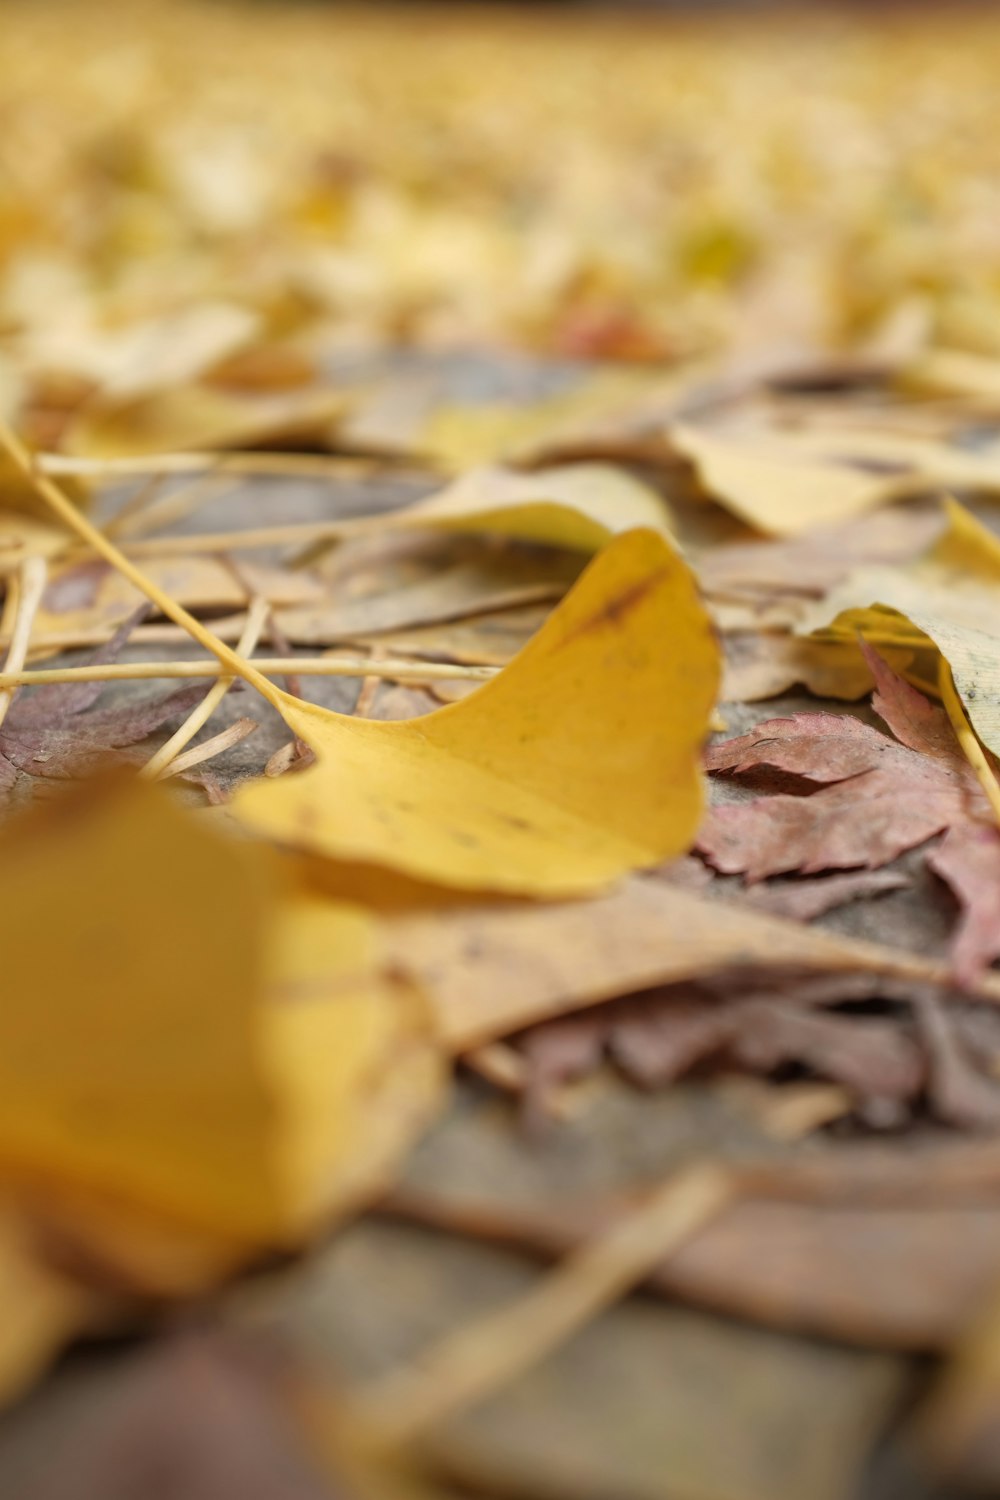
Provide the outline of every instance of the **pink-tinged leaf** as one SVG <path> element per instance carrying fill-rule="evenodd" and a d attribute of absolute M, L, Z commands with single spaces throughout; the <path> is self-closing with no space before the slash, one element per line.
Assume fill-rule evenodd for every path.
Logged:
<path fill-rule="evenodd" d="M 942 832 L 947 838 L 927 856 L 929 867 L 950 885 L 963 912 L 952 951 L 957 979 L 970 986 L 984 967 L 1000 956 L 1000 838 L 978 781 L 959 746 L 945 712 L 893 672 L 876 652 L 861 646 L 877 686 L 872 705 L 896 736 L 894 740 L 852 719 L 822 713 L 770 720 L 747 734 L 713 747 L 707 758 L 709 769 L 751 776 L 757 771 L 783 771 L 819 787 L 802 796 L 787 792 L 711 809 L 696 842 L 703 857 L 722 874 L 742 874 L 750 884 L 778 874 L 860 868 L 873 870 Z"/>
<path fill-rule="evenodd" d="M 952 960 L 957 980 L 964 986 L 973 985 L 982 969 L 1000 956 L 1000 830 L 991 824 L 968 821 L 952 828 L 940 845 L 928 855 L 928 866 L 948 884 L 959 904 L 961 914 L 952 949 Z"/>
<path fill-rule="evenodd" d="M 872 707 L 900 743 L 912 750 L 956 764 L 965 764 L 948 717 L 944 710 L 934 705 L 921 693 L 893 670 L 870 644 L 861 639 L 859 645 L 877 686 L 872 698 Z"/>
<path fill-rule="evenodd" d="M 773 719 L 742 736 L 712 746 L 706 753 L 705 764 L 710 772 L 731 771 L 739 773 L 761 768 L 783 771 L 825 785 L 877 768 L 894 744 L 876 730 L 849 716 L 820 713 Z"/>
<path fill-rule="evenodd" d="M 889 756 L 885 768 L 860 775 L 807 796 L 783 794 L 758 798 L 755 802 L 711 808 L 698 836 L 699 851 L 722 874 L 743 874 L 749 883 L 792 871 L 813 874 L 828 870 L 880 867 L 965 817 L 967 790 L 958 777 L 940 771 L 935 763 L 900 748 L 900 755 L 911 757 L 913 764 L 901 766 Z"/>

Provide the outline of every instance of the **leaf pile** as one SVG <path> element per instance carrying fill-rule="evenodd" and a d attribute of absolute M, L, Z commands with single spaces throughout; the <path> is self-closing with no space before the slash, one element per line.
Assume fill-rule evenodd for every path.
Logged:
<path fill-rule="evenodd" d="M 213 1444 L 260 1455 L 261 1495 L 561 1494 L 643 1500 L 664 1488 L 728 1500 L 848 1500 L 873 1442 L 905 1457 L 898 1421 L 933 1355 L 950 1372 L 915 1420 L 929 1469 L 997 1483 L 993 1314 L 985 1357 L 963 1334 L 991 1294 L 1000 1211 L 1000 543 L 1000 343 L 988 136 L 999 29 L 991 14 L 819 23 L 771 17 L 713 27 L 430 13 L 405 28 L 380 10 L 149 4 L 111 36 L 99 6 L 74 6 L 73 64 L 50 79 L 65 46 L 66 5 L 17 2 L 0 96 L 7 173 L 0 184 L 0 917 L 0 1399 L 28 1391 L 61 1428 L 60 1386 L 41 1377 L 66 1344 L 138 1327 L 158 1335 L 150 1352 L 91 1354 L 108 1384 L 79 1377 L 109 1447 L 78 1442 L 45 1495 L 85 1483 L 108 1500 L 194 1433 L 185 1486 L 220 1495 L 256 1482 L 239 1462 L 214 1472 Z M 158 1322 L 197 1300 L 212 1329 L 163 1336 Z M 0 1431 L 0 1487 L 26 1493 L 23 1463 Z M 540 1282 L 513 1250 L 562 1259 Z M 640 1281 L 663 1299 L 619 1302 Z"/>

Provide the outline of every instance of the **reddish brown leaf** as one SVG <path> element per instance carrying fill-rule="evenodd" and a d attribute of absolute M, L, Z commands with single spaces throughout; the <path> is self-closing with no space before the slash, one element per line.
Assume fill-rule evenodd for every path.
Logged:
<path fill-rule="evenodd" d="M 896 1124 L 901 1109 L 923 1091 L 927 1070 L 921 1048 L 905 1025 L 875 1017 L 842 1014 L 818 1008 L 828 1003 L 878 996 L 881 987 L 871 976 L 799 975 L 746 992 L 745 983 L 731 982 L 728 990 L 741 998 L 721 998 L 707 986 L 682 985 L 648 996 L 616 1002 L 534 1028 L 520 1040 L 527 1061 L 529 1108 L 537 1112 L 553 1088 L 593 1072 L 606 1051 L 633 1082 L 646 1088 L 667 1085 L 708 1061 L 766 1075 L 793 1063 L 848 1088 L 873 1123 Z"/>
<path fill-rule="evenodd" d="M 16 783 L 18 772 L 39 778 L 62 779 L 88 774 L 118 749 L 138 743 L 173 718 L 188 711 L 203 696 L 207 685 L 195 683 L 164 694 L 134 698 L 110 708 L 87 711 L 103 691 L 104 683 L 61 683 L 19 692 L 0 730 L 0 803 L 7 798 Z M 146 606 L 124 623 L 110 640 L 89 658 L 90 664 L 101 665 L 117 659 L 131 632 L 147 612 Z"/>
<path fill-rule="evenodd" d="M 878 686 L 872 705 L 899 738 L 894 740 L 854 719 L 824 713 L 769 721 L 746 735 L 713 747 L 708 754 L 708 769 L 746 774 L 767 769 L 790 773 L 822 788 L 808 796 L 783 793 L 744 804 L 713 808 L 699 837 L 699 849 L 723 873 L 743 873 L 750 882 L 788 871 L 814 872 L 855 867 L 877 868 L 946 829 L 987 817 L 986 803 L 974 775 L 958 747 L 946 715 L 892 672 L 872 651 L 868 658 Z"/>

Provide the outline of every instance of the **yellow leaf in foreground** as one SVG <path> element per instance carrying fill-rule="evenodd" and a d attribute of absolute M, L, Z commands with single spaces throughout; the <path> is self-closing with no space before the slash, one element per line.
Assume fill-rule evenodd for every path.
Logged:
<path fill-rule="evenodd" d="M 162 1281 L 157 1232 L 198 1236 L 230 1258 L 300 1238 L 317 1219 L 380 1185 L 383 1171 L 435 1097 L 434 1055 L 417 1022 L 414 994 L 390 980 L 378 961 L 371 923 L 360 911 L 299 893 L 270 852 L 221 836 L 144 784 L 79 789 L 78 793 L 9 825 L 0 839 L 0 949 L 4 958 L 5 1004 L 0 1015 L 0 1190 L 37 1196 L 45 1215 L 88 1244 L 107 1240 L 109 1220 L 125 1239 L 135 1218 L 140 1275 L 149 1263 L 151 1280 Z"/>
<path fill-rule="evenodd" d="M 904 568 L 871 567 L 856 570 L 807 618 L 804 627 L 821 640 L 854 641 L 860 633 L 880 649 L 897 647 L 925 653 L 937 651 L 950 665 L 955 685 L 976 733 L 991 750 L 1000 754 L 1000 541 L 956 501 L 947 501 L 948 529 L 923 557 Z M 920 684 L 928 686 L 925 667 L 923 676 L 905 672 Z"/>
<path fill-rule="evenodd" d="M 458 531 L 485 531 L 523 540 L 597 552 L 613 535 L 640 526 L 668 531 L 671 517 L 665 502 L 652 488 L 611 465 L 592 463 L 558 466 L 534 473 L 488 467 L 471 470 L 437 493 L 384 519 L 388 526 L 422 525 Z"/>
<path fill-rule="evenodd" d="M 233 798 L 233 814 L 255 832 L 328 857 L 385 866 L 447 886 L 551 896 L 589 891 L 687 849 L 699 823 L 703 796 L 698 757 L 718 685 L 719 652 L 688 567 L 660 534 L 641 528 L 618 537 L 594 560 L 538 633 L 498 677 L 461 702 L 407 722 L 383 723 L 341 716 L 270 689 L 269 695 L 295 733 L 312 747 L 318 762 L 302 773 L 252 783 Z"/>

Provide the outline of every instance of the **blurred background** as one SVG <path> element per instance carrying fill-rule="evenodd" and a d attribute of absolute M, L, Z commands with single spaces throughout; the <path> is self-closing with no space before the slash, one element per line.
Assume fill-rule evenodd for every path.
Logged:
<path fill-rule="evenodd" d="M 515 348 L 557 357 L 673 362 L 766 348 L 902 350 L 935 344 L 991 354 L 1000 352 L 1000 192 L 994 124 L 1000 21 L 996 8 L 661 6 L 288 4 L 150 0 L 115 10 L 87 0 L 7 0 L 0 98 L 0 321 L 1 401 L 49 406 L 48 440 L 58 437 L 58 409 L 102 375 L 92 336 L 149 316 L 218 302 L 235 309 L 262 339 L 290 341 L 300 353 L 390 346 Z"/>

